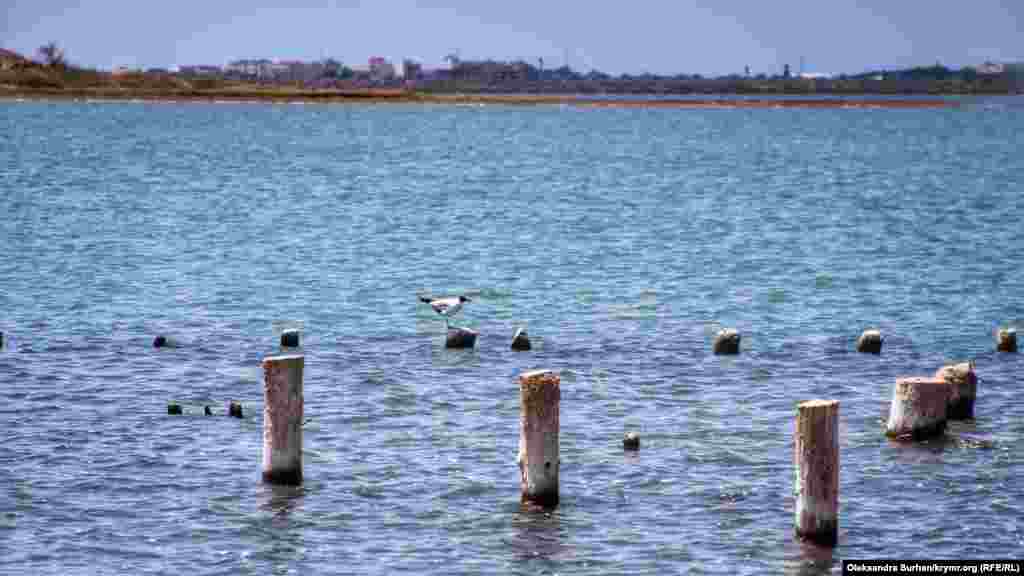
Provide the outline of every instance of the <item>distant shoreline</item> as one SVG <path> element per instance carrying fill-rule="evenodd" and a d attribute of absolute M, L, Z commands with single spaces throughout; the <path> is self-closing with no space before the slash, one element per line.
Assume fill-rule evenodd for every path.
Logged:
<path fill-rule="evenodd" d="M 560 105 L 603 108 L 947 108 L 961 105 L 956 99 L 900 97 L 880 97 L 876 95 L 841 96 L 825 98 L 809 95 L 797 98 L 787 94 L 775 97 L 726 95 L 694 98 L 662 98 L 654 99 L 545 94 L 442 94 L 392 90 L 325 90 L 275 89 L 262 90 L 242 89 L 150 91 L 145 90 L 75 89 L 26 89 L 22 87 L 0 88 L 0 100 L 22 99 L 52 101 L 90 100 L 168 102 L 240 102 L 290 103 L 445 104 L 474 105 Z"/>

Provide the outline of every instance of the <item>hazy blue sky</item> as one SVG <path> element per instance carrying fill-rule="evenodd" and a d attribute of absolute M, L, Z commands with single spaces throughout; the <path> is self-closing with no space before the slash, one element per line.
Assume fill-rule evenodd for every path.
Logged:
<path fill-rule="evenodd" d="M 872 68 L 941 63 L 951 66 L 1024 59 L 1021 29 L 1024 0 L 702 0 L 605 2 L 600 0 L 519 0 L 496 2 L 481 0 L 415 0 L 262 2 L 258 0 L 146 1 L 0 0 L 0 46 L 29 54 L 46 41 L 56 40 L 74 63 L 105 68 L 121 65 L 170 67 L 181 64 L 223 64 L 233 59 L 252 57 L 310 60 L 330 56 L 351 64 L 365 64 L 369 56 L 380 55 L 396 61 L 409 56 L 431 67 L 441 66 L 445 55 L 457 51 L 464 58 L 525 59 L 532 62 L 543 56 L 546 67 L 568 64 L 582 71 L 716 74 L 741 72 L 746 64 L 755 72 L 776 73 L 788 62 L 796 72 L 803 56 L 806 72 L 857 72 Z"/>

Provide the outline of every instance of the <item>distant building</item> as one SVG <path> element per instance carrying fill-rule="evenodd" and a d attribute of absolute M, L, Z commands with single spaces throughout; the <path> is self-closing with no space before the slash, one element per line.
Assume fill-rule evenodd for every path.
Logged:
<path fill-rule="evenodd" d="M 421 63 L 406 58 L 403 62 L 403 76 L 407 81 L 419 79 L 424 71 Z"/>
<path fill-rule="evenodd" d="M 396 75 L 396 73 L 394 65 L 383 57 L 376 56 L 370 58 L 368 62 L 371 77 L 375 80 L 388 80 L 393 79 Z"/>
<path fill-rule="evenodd" d="M 1005 73 L 1006 69 L 1004 65 L 1000 63 L 996 63 L 988 61 L 980 65 L 974 67 L 977 73 L 981 75 L 1000 75 Z"/>
<path fill-rule="evenodd" d="M 223 72 L 221 68 L 222 67 L 210 65 L 186 65 L 182 66 L 178 66 L 178 73 L 187 76 L 220 76 Z"/>
<path fill-rule="evenodd" d="M 249 79 L 272 79 L 281 68 L 277 65 L 267 59 L 242 59 L 230 62 L 224 69 L 224 72 L 229 75 Z"/>

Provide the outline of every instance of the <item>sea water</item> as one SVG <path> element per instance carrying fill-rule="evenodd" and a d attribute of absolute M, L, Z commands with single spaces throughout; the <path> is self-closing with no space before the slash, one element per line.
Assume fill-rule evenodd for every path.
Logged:
<path fill-rule="evenodd" d="M 941 109 L 668 109 L 517 106 L 0 102 L 0 475 L 0 572 L 25 574 L 362 574 L 837 573 L 841 558 L 1019 558 L 1024 546 L 1024 411 L 1020 355 L 994 353 L 993 330 L 1024 321 L 1024 108 L 1019 98 L 1000 98 Z M 793 534 L 793 431 L 796 403 L 816 397 L 841 401 L 839 544 L 832 550 L 801 543 Z M 262 357 L 277 353 L 280 329 L 300 326 L 305 363 L 304 486 L 278 489 L 261 483 Z M 561 504 L 548 513 L 519 509 L 517 374 L 538 367 L 561 374 Z M 928 374 L 955 360 L 974 360 L 980 381 L 975 421 L 952 424 L 944 439 L 918 444 L 890 442 L 882 431 L 896 377 Z M 453 323 L 481 332 L 474 350 L 445 350 L 443 322 L 417 296 L 460 294 L 473 298 Z M 737 328 L 744 339 L 739 357 L 714 357 L 710 341 L 721 327 Z M 886 336 L 881 356 L 854 353 L 855 337 L 874 326 Z M 529 353 L 508 349 L 518 327 L 526 327 L 535 345 Z M 641 451 L 624 454 L 621 440 L 627 430 L 641 434 Z M 224 416 L 229 400 L 243 402 L 243 420 Z M 154 349 L 156 335 L 171 337 L 177 347 Z M 167 415 L 170 400 L 184 405 L 184 416 Z"/>

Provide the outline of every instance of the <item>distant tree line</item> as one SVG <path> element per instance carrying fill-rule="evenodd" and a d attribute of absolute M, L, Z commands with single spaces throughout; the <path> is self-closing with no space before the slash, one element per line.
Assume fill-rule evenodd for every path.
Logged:
<path fill-rule="evenodd" d="M 1024 64 L 994 65 L 983 73 L 974 67 L 950 68 L 939 64 L 901 69 L 883 69 L 831 77 L 793 77 L 787 65 L 781 74 L 752 76 L 748 67 L 740 74 L 707 77 L 697 74 L 658 75 L 649 73 L 612 75 L 597 70 L 581 73 L 566 65 L 546 69 L 542 58 L 535 64 L 521 60 L 509 62 L 491 60 L 465 61 L 450 55 L 450 68 L 426 71 L 416 62 L 405 61 L 406 77 L 378 77 L 365 71 L 357 72 L 333 57 L 310 63 L 299 63 L 276 77 L 252 76 L 211 67 L 213 71 L 171 73 L 162 69 L 118 74 L 115 82 L 107 73 L 70 65 L 64 50 L 55 42 L 48 42 L 37 49 L 38 64 L 52 71 L 49 77 L 33 75 L 30 83 L 52 85 L 98 86 L 114 82 L 123 86 L 134 82 L 157 89 L 161 86 L 190 86 L 197 89 L 214 89 L 232 83 L 348 88 L 381 87 L 404 88 L 427 92 L 622 94 L 706 95 L 729 94 L 999 94 L 1024 92 Z M 12 83 L 24 84 L 15 78 Z"/>

